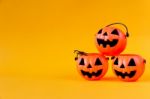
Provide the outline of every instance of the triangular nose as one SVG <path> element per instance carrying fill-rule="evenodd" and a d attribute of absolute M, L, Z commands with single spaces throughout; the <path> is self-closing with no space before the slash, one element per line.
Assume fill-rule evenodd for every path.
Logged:
<path fill-rule="evenodd" d="M 123 64 L 119 67 L 121 68 L 125 68 Z"/>
<path fill-rule="evenodd" d="M 107 36 L 107 32 L 106 32 L 102 35 Z"/>
<path fill-rule="evenodd" d="M 92 68 L 92 66 L 90 64 L 86 67 L 88 68 Z"/>

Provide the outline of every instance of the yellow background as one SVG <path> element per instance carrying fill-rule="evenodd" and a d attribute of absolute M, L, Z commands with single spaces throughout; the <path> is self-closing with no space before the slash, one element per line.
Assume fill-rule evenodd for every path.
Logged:
<path fill-rule="evenodd" d="M 149 88 L 150 90 L 150 70 L 149 66 L 150 38 L 150 0 L 0 0 L 0 99 L 108 99 L 127 99 L 136 98 L 150 99 Z M 74 49 L 82 50 L 88 52 L 98 52 L 94 44 L 94 35 L 98 30 L 108 24 L 115 22 L 120 22 L 124 23 L 128 26 L 130 35 L 126 49 L 123 53 L 130 53 L 139 54 L 147 60 L 146 69 L 144 75 L 136 82 L 129 83 L 118 81 L 111 71 L 111 63 L 107 75 L 100 81 L 87 81 L 80 77 L 76 70 L 76 66 L 74 60 L 75 55 L 73 52 Z"/>

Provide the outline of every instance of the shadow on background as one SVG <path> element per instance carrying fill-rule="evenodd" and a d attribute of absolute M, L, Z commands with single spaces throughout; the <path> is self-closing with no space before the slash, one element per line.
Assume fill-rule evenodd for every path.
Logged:
<path fill-rule="evenodd" d="M 87 80 L 86 80 L 80 76 L 78 75 L 60 75 L 62 76 L 58 76 L 53 79 L 62 80 L 78 81 L 89 81 Z M 114 76 L 106 76 L 108 77 L 103 77 L 103 78 L 99 80 L 95 80 L 95 81 L 99 81 L 104 82 L 102 81 L 107 82 L 124 82 L 120 80 L 116 77 Z M 142 77 L 138 80 L 134 82 L 150 82 L 150 77 L 143 77 L 145 78 Z"/>

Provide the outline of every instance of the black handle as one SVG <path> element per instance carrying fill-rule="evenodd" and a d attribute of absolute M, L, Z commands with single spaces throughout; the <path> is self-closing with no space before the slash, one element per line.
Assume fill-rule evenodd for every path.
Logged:
<path fill-rule="evenodd" d="M 109 26 L 118 24 L 123 25 L 126 29 L 126 37 L 129 37 L 129 34 L 127 26 L 125 24 L 118 22 L 114 23 L 112 23 L 106 26 L 106 27 L 110 27 Z"/>

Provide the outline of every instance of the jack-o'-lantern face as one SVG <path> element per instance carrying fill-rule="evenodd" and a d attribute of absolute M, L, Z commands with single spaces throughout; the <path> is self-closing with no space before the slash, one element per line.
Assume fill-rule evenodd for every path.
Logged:
<path fill-rule="evenodd" d="M 118 78 L 124 81 L 134 81 L 138 79 L 143 73 L 145 68 L 145 62 L 146 62 L 142 57 L 138 55 L 128 54 L 126 54 L 122 55 L 124 54 L 117 56 L 113 59 L 113 67 L 112 67 L 114 72 Z"/>
<path fill-rule="evenodd" d="M 77 69 L 79 73 L 80 73 L 82 77 L 88 80 L 97 80 L 103 77 L 107 71 L 108 67 L 108 60 L 103 56 L 99 54 L 93 53 L 88 53 L 85 55 L 81 55 L 76 59 L 77 65 Z"/>
<path fill-rule="evenodd" d="M 126 46 L 127 39 L 125 33 L 119 29 L 114 27 L 105 27 L 99 31 L 96 35 L 96 39 L 95 40 L 97 49 L 103 54 L 106 55 L 111 56 L 120 54 L 125 48 Z"/>

